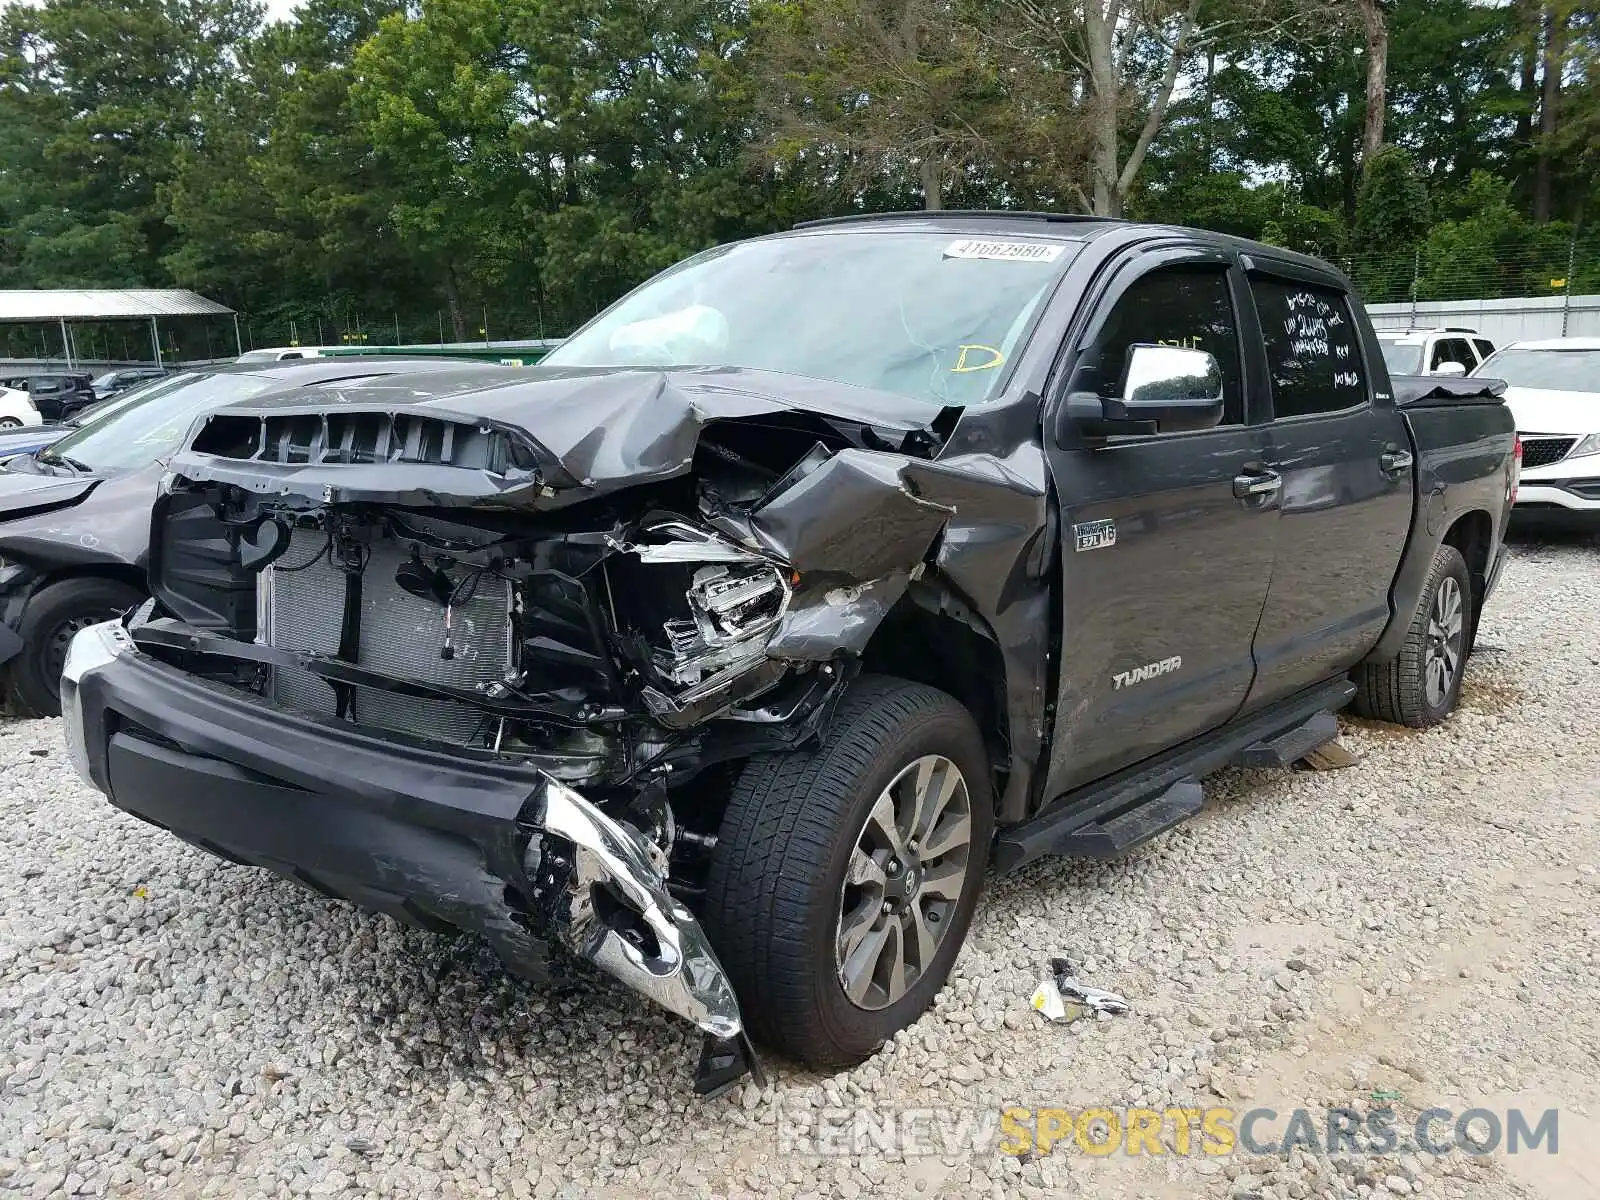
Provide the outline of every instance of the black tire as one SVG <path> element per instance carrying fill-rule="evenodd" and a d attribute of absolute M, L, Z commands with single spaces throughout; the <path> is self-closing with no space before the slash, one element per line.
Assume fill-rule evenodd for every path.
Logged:
<path fill-rule="evenodd" d="M 1358 715 L 1415 728 L 1426 728 L 1446 720 L 1458 702 L 1476 621 L 1470 578 L 1464 558 L 1454 546 L 1443 545 L 1437 550 L 1400 653 L 1388 663 L 1359 665 L 1353 677 L 1358 689 L 1351 706 Z M 1441 593 L 1452 582 L 1460 601 L 1460 632 L 1454 665 L 1442 694 L 1430 697 L 1428 681 L 1429 665 L 1438 639 L 1430 636 L 1430 628 Z"/>
<path fill-rule="evenodd" d="M 709 935 L 735 987 L 753 1038 L 814 1069 L 840 1069 L 861 1062 L 924 1012 L 946 981 L 971 922 L 989 857 L 994 804 L 983 740 L 973 718 L 953 697 L 930 687 L 884 676 L 862 676 L 843 698 L 818 748 L 810 751 L 754 757 L 745 765 L 732 790 L 709 871 L 704 918 Z M 964 863 L 945 870 L 962 870 L 959 897 L 939 914 L 942 930 L 926 963 L 900 997 L 877 1008 L 861 1008 L 846 995 L 838 953 L 847 870 L 880 794 L 909 767 L 934 754 L 956 765 L 966 789 L 971 828 Z M 902 917 L 888 918 L 911 930 L 909 905 L 931 904 L 913 891 Z"/>
<path fill-rule="evenodd" d="M 6 417 L 0 418 L 0 430 L 5 430 L 21 428 L 22 422 L 14 418 Z"/>
<path fill-rule="evenodd" d="M 25 646 L 10 665 L 6 684 L 14 708 L 20 716 L 58 716 L 60 712 L 59 683 L 66 646 L 78 629 L 114 617 L 144 600 L 142 593 L 124 583 L 104 578 L 75 578 L 53 583 L 41 589 L 28 600 L 18 631 Z"/>

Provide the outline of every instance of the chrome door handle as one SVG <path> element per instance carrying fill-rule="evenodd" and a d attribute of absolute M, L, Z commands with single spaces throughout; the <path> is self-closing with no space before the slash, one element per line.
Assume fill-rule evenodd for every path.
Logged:
<path fill-rule="evenodd" d="M 1233 492 L 1236 497 L 1242 499 L 1266 495 L 1277 492 L 1281 488 L 1282 480 L 1280 475 L 1272 470 L 1261 472 L 1236 475 L 1233 481 Z"/>
<path fill-rule="evenodd" d="M 1413 455 L 1409 451 L 1401 450 L 1389 450 L 1380 455 L 1380 467 L 1387 474 L 1399 474 L 1411 468 L 1414 461 Z"/>

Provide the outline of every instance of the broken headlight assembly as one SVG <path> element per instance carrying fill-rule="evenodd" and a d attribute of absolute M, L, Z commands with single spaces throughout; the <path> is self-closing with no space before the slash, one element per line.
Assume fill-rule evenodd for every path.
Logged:
<path fill-rule="evenodd" d="M 656 629 L 656 636 L 649 636 L 648 682 L 641 688 L 641 698 L 651 715 L 670 728 L 681 728 L 713 716 L 721 699 L 753 694 L 734 687 L 764 661 L 765 649 L 789 608 L 793 577 L 786 564 L 742 547 L 684 520 L 674 519 L 643 524 L 638 541 L 612 543 L 626 558 L 636 560 L 637 569 L 626 573 L 632 585 L 619 606 L 615 592 L 608 589 L 614 629 Z M 674 590 L 682 599 L 657 609 L 652 601 Z"/>

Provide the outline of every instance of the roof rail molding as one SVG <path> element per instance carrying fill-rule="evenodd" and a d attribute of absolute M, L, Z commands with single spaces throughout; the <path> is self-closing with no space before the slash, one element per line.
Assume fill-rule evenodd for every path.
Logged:
<path fill-rule="evenodd" d="M 1013 210 L 973 209 L 941 209 L 937 210 L 901 210 L 877 213 L 864 213 L 815 219 L 795 223 L 793 229 L 917 219 L 1022 219 L 1058 223 L 1127 223 L 1121 218 L 1083 214 L 1068 214 Z"/>

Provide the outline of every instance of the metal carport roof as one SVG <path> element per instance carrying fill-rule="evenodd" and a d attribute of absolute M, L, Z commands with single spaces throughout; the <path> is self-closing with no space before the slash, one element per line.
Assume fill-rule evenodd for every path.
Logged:
<path fill-rule="evenodd" d="M 0 322 L 76 321 L 161 318 L 195 316 L 230 315 L 234 311 L 188 290 L 166 289 L 41 289 L 37 290 L 0 290 Z"/>

